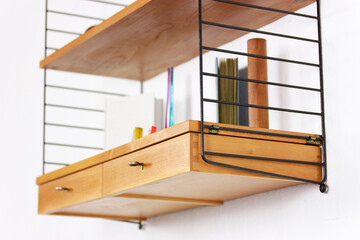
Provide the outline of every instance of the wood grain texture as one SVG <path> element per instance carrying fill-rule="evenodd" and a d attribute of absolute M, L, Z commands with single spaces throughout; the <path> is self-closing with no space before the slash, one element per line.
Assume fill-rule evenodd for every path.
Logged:
<path fill-rule="evenodd" d="M 268 107 L 268 85 L 256 83 L 248 82 L 248 104 Z M 267 61 L 268 60 L 254 57 L 248 57 L 248 79 L 261 80 L 259 81 L 268 81 L 267 70 Z M 269 128 L 269 111 L 266 109 L 253 108 L 249 107 L 249 126 L 252 127 L 265 128 Z M 263 56 L 267 56 L 267 48 L 265 39 L 257 38 L 249 39 L 247 43 L 248 45 L 248 53 L 251 54 Z"/>
<path fill-rule="evenodd" d="M 169 213 L 188 209 L 200 206 L 197 204 L 183 203 L 167 201 L 159 201 L 147 199 L 129 198 L 107 197 L 97 200 L 80 204 L 59 210 L 57 214 L 63 214 L 76 216 L 78 215 L 85 216 L 89 215 L 90 217 L 95 216 L 100 216 L 104 218 L 116 218 L 117 215 L 120 218 L 125 218 L 135 220 L 141 220 L 152 217 Z"/>
<path fill-rule="evenodd" d="M 132 79 L 147 80 L 165 71 L 168 67 L 176 66 L 198 56 L 198 1 L 190 0 L 137 0 L 132 4 L 87 32 L 41 61 L 40 66 L 44 68 Z M 203 19 L 209 21 L 256 29 L 266 25 L 284 16 L 284 14 L 265 11 L 216 2 L 211 0 L 203 0 Z M 238 31 L 205 25 L 203 27 L 204 46 L 217 47 L 244 35 L 248 32 Z M 307 0 L 302 3 L 296 4 L 288 0 L 273 0 L 269 1 L 257 0 L 238 0 L 236 1 L 285 10 L 293 12 L 316 1 L 314 0 Z"/>
<path fill-rule="evenodd" d="M 103 195 L 108 196 L 140 185 L 149 183 L 170 177 L 190 170 L 190 137 L 188 133 L 180 136 L 176 137 L 152 146 L 152 147 L 142 149 L 138 151 L 121 157 L 103 164 Z M 134 161 L 138 161 L 144 163 L 144 170 L 142 171 L 140 166 L 129 166 L 129 163 Z"/>
<path fill-rule="evenodd" d="M 71 212 L 57 212 L 50 214 L 53 215 L 68 216 L 81 217 L 100 218 L 104 219 L 117 220 L 130 220 L 142 221 L 146 220 L 146 218 L 140 217 L 131 217 L 127 216 L 115 215 L 107 214 L 109 215 L 99 214 L 91 214 L 88 212 L 90 209 L 89 207 L 89 210 L 85 212 L 87 213 Z M 77 206 L 73 207 L 76 208 Z"/>
<path fill-rule="evenodd" d="M 223 201 L 206 200 L 202 199 L 185 198 L 177 197 L 160 196 L 156 195 L 133 194 L 130 193 L 125 193 L 117 195 L 115 197 L 125 198 L 129 198 L 144 199 L 158 201 L 172 202 L 185 203 L 203 205 L 222 205 Z"/>
<path fill-rule="evenodd" d="M 301 182 L 265 176 L 232 169 L 225 168 L 205 163 L 200 157 L 200 133 L 190 131 L 181 135 L 122 156 L 92 168 L 103 167 L 103 185 L 102 197 L 91 201 L 87 200 L 62 207 L 58 203 L 45 213 L 70 216 L 96 217 L 112 219 L 123 219 L 138 220 L 196 207 L 200 205 L 217 205 L 225 201 L 294 185 L 301 184 Z M 293 143 L 244 137 L 205 134 L 205 151 L 215 151 L 232 154 L 239 154 L 296 160 L 320 162 L 320 147 Z M 301 164 L 270 162 L 254 160 L 209 156 L 211 160 L 245 167 L 319 181 L 321 177 L 321 166 L 310 166 Z M 41 185 L 40 188 L 50 185 L 63 179 L 69 179 L 74 175 L 78 175 L 90 170 L 91 168 Z M 142 173 L 140 166 L 130 167 L 127 163 L 131 161 L 145 162 L 145 169 Z M 48 204 L 49 199 L 41 199 L 43 195 L 39 195 L 39 202 L 44 202 Z M 193 122 L 191 129 L 198 129 L 197 122 Z"/>
<path fill-rule="evenodd" d="M 154 182 L 138 186 L 125 191 L 121 194 L 126 194 L 129 196 L 166 196 L 167 199 L 176 198 L 185 199 L 206 199 L 206 201 L 221 202 L 255 194 L 300 184 L 300 182 L 267 178 L 243 176 L 239 175 L 219 174 L 196 172 L 188 172 Z M 113 219 L 121 219 L 140 220 L 151 217 L 197 207 L 199 207 L 199 203 L 155 200 L 148 197 L 132 198 L 110 197 L 105 197 L 101 199 L 75 205 L 59 210 L 53 214 L 72 216 L 80 216 L 99 217 Z"/>
<path fill-rule="evenodd" d="M 86 159 L 75 163 L 56 170 L 43 175 L 36 178 L 36 184 L 39 185 L 46 183 L 64 176 L 78 172 L 85 169 L 99 164 L 110 159 L 111 157 L 111 150 L 104 152 L 101 153 Z"/>
<path fill-rule="evenodd" d="M 84 202 L 96 199 L 102 197 L 102 166 L 97 166 L 78 172 L 39 186 L 39 192 L 38 213 L 50 213 L 55 210 L 65 207 Z M 55 187 L 65 187 L 70 189 L 70 192 L 64 191 L 57 191 Z"/>
<path fill-rule="evenodd" d="M 265 157 L 269 158 L 321 163 L 321 150 L 319 146 L 302 145 L 297 144 L 271 141 L 212 135 L 205 135 L 205 151 L 259 157 Z M 242 158 L 214 156 L 206 155 L 207 159 L 213 161 L 256 170 L 306 179 L 314 181 L 321 181 L 322 175 L 322 166 L 291 163 L 277 162 Z M 200 155 L 200 134 L 191 133 L 191 154 L 192 158 L 191 163 L 191 171 L 228 174 L 232 174 L 265 178 L 270 178 L 272 177 L 213 165 L 204 162 Z"/>
<path fill-rule="evenodd" d="M 186 173 L 175 176 L 152 183 L 143 185 L 124 191 L 125 194 L 148 195 L 164 196 L 178 198 L 205 199 L 215 201 L 226 201 L 246 196 L 290 186 L 301 184 L 300 182 L 271 178 L 267 178 L 237 175 L 234 174 L 210 173 L 191 171 Z"/>
<path fill-rule="evenodd" d="M 53 180 L 82 170 L 114 159 L 150 146 L 184 134 L 190 132 L 200 132 L 200 121 L 189 120 L 147 136 L 135 141 L 120 146 L 89 158 L 70 165 L 38 177 L 35 183 L 39 185 Z M 301 139 L 260 134 L 219 130 L 219 135 L 240 137 L 270 140 L 275 141 L 297 143 L 302 144 L 306 144 L 306 139 Z M 257 128 L 248 127 L 225 124 L 220 124 L 208 122 L 205 122 L 206 125 L 217 125 L 228 128 L 256 131 L 260 131 L 268 133 L 285 134 L 300 136 L 306 136 L 306 137 L 314 135 L 314 134 L 301 133 Z M 209 129 L 205 129 L 205 132 L 208 133 Z"/>
<path fill-rule="evenodd" d="M 315 134 L 308 133 L 304 133 L 285 131 L 260 128 L 253 127 L 241 126 L 226 124 L 220 124 L 208 122 L 205 122 L 205 124 L 210 126 L 215 125 L 226 128 L 231 128 L 248 131 L 254 131 L 250 133 L 248 132 L 239 132 L 228 130 L 219 130 L 219 135 L 239 137 L 268 140 L 274 141 L 294 143 L 302 144 L 306 144 L 306 138 L 295 138 L 283 136 L 270 135 L 266 135 L 267 133 L 272 134 L 292 135 L 304 137 L 315 136 Z M 198 126 L 197 130 L 193 130 L 190 132 L 200 132 L 200 122 L 198 122 Z M 207 133 L 210 131 L 207 129 L 205 129 L 205 133 Z M 263 133 L 255 133 L 257 132 L 265 132 Z"/>
<path fill-rule="evenodd" d="M 39 185 L 69 174 L 91 167 L 105 162 L 122 156 L 136 151 L 143 148 L 148 147 L 152 145 L 183 134 L 190 131 L 199 131 L 199 122 L 195 121 L 185 121 L 185 122 L 178 124 L 166 129 L 157 132 L 137 140 L 128 143 L 107 151 L 86 159 L 67 166 L 63 168 L 54 171 L 38 177 L 35 183 Z"/>

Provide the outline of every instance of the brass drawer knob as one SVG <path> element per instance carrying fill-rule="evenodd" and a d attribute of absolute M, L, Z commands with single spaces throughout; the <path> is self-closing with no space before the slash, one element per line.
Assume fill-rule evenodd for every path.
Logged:
<path fill-rule="evenodd" d="M 141 166 L 141 170 L 144 171 L 144 163 L 141 163 L 137 161 L 131 161 L 133 162 L 128 162 L 128 165 L 131 166 Z"/>
<path fill-rule="evenodd" d="M 55 190 L 58 191 L 64 191 L 69 192 L 70 190 L 70 188 L 64 187 L 55 187 Z"/>

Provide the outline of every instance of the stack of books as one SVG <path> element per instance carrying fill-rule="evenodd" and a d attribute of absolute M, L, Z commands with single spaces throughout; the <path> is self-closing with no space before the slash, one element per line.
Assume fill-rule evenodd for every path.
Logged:
<path fill-rule="evenodd" d="M 248 104 L 248 86 L 247 82 L 245 82 L 227 78 L 222 78 L 218 77 L 218 100 L 235 103 Z M 248 126 L 249 125 L 248 112 L 248 107 L 239 107 L 238 105 L 224 104 L 219 104 L 219 123 L 224 123 L 228 124 Z M 239 71 L 238 66 L 238 59 L 236 58 L 234 59 L 228 58 L 226 59 L 217 59 L 218 74 L 221 75 L 240 78 L 247 79 L 247 70 L 246 68 Z"/>

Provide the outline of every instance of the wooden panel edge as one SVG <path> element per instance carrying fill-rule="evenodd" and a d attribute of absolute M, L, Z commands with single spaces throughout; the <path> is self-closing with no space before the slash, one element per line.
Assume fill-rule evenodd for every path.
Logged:
<path fill-rule="evenodd" d="M 191 137 L 190 133 L 186 133 L 171 139 L 168 141 L 177 141 L 176 145 L 180 139 L 185 142 L 186 149 L 182 153 L 181 158 L 183 162 L 179 165 L 181 166 L 176 168 L 171 168 L 170 167 L 171 171 L 161 171 L 157 174 L 150 178 L 138 178 L 136 182 L 132 182 L 124 183 L 122 179 L 121 187 L 115 187 L 116 191 L 114 188 L 117 176 L 123 177 L 122 174 L 117 174 L 111 175 L 112 171 L 107 170 L 109 169 L 116 169 L 120 165 L 129 161 L 133 161 L 138 158 L 138 156 L 134 158 L 134 160 L 126 158 L 129 157 L 131 158 L 135 156 L 128 155 L 115 160 L 109 161 L 103 165 L 103 184 L 103 197 L 110 197 L 115 196 L 140 186 L 162 181 L 167 179 L 173 177 L 184 174 L 189 173 L 191 168 L 191 161 L 190 157 L 191 149 L 190 145 Z M 148 163 L 144 160 L 145 170 L 146 172 L 147 165 Z M 171 142 L 166 143 L 168 150 Z M 171 163 L 177 163 L 174 159 Z M 157 154 L 156 156 L 157 160 L 159 157 Z M 112 184 L 105 184 L 110 182 Z M 160 145 L 165 143 L 159 143 Z M 110 180 L 106 179 L 110 177 Z M 146 161 L 152 160 L 147 159 Z"/>
<path fill-rule="evenodd" d="M 112 150 L 109 150 L 96 155 L 86 159 L 67 166 L 51 172 L 43 175 L 36 178 L 36 184 L 39 185 L 46 183 L 59 178 L 62 177 L 84 170 L 102 163 L 102 162 L 106 161 L 110 159 L 111 153 Z"/>
<path fill-rule="evenodd" d="M 64 208 L 70 207 L 79 204 L 87 202 L 91 202 L 102 198 L 103 173 L 101 165 L 97 165 L 83 171 L 68 175 L 56 181 L 43 184 L 38 187 L 38 214 L 50 214 Z M 58 187 L 65 187 L 69 188 L 69 191 L 57 191 L 56 188 Z M 70 194 L 67 196 L 65 195 Z"/>
<path fill-rule="evenodd" d="M 43 175 L 36 178 L 36 184 L 40 185 L 45 183 L 59 178 L 85 169 L 117 158 L 150 146 L 167 140 L 184 134 L 190 131 L 195 126 L 197 121 L 188 120 L 184 122 L 177 124 L 171 127 L 152 134 L 112 149 L 91 157 L 46 174 Z"/>
<path fill-rule="evenodd" d="M 158 132 L 151 134 L 139 139 L 112 149 L 111 155 L 109 160 L 111 160 L 125 155 L 136 151 L 162 142 L 179 136 L 184 134 L 190 131 L 194 124 L 192 120 L 188 120 L 181 123 L 175 125 L 169 128 L 163 129 Z"/>
<path fill-rule="evenodd" d="M 146 219 L 147 218 L 135 217 L 124 216 L 110 215 L 104 215 L 79 213 L 60 212 L 58 212 L 49 214 L 50 215 L 66 216 L 83 217 L 99 218 L 113 220 L 130 220 L 145 221 Z"/>
<path fill-rule="evenodd" d="M 47 68 L 49 64 L 53 61 L 62 56 L 74 48 L 80 45 L 89 39 L 100 33 L 108 28 L 112 25 L 129 15 L 138 9 L 142 7 L 152 0 L 137 0 L 131 4 L 104 21 L 97 25 L 69 43 L 64 46 L 45 58 L 40 61 L 40 68 Z"/>
<path fill-rule="evenodd" d="M 155 133 L 112 149 L 94 156 L 67 166 L 36 178 L 36 184 L 39 185 L 56 179 L 88 168 L 114 159 L 150 146 L 167 140 L 184 134 L 190 132 L 199 133 L 201 128 L 200 125 L 200 121 L 194 120 L 187 120 L 187 121 L 177 124 L 169 128 L 167 128 Z M 258 139 L 296 143 L 305 144 L 307 140 L 303 139 L 290 139 L 285 137 L 263 136 L 259 134 L 240 133 L 220 130 L 220 135 L 229 136 L 234 136 Z M 226 127 L 230 127 L 238 129 L 245 129 L 250 130 L 284 134 L 291 134 L 301 136 L 310 136 L 311 134 L 282 131 L 280 130 L 273 130 L 258 128 L 253 128 L 233 125 L 205 122 L 206 125 L 217 125 Z M 206 133 L 209 131 L 206 128 Z"/>
<path fill-rule="evenodd" d="M 263 132 L 268 133 L 287 134 L 290 135 L 303 136 L 305 137 L 317 135 L 318 134 L 310 133 L 294 132 L 282 130 L 268 129 L 264 128 L 260 128 L 245 126 L 228 124 L 211 122 L 204 122 L 204 125 L 216 125 L 222 127 L 239 129 L 255 131 Z M 189 120 L 190 131 L 195 132 L 200 132 L 201 128 L 201 122 L 196 120 Z"/>
<path fill-rule="evenodd" d="M 130 193 L 123 193 L 125 194 L 120 194 L 113 197 L 126 198 L 130 198 L 141 199 L 159 201 L 166 201 L 184 203 L 194 204 L 201 205 L 222 205 L 223 201 L 208 200 L 200 199 L 181 198 L 177 197 L 158 196 L 154 195 L 133 194 Z"/>
<path fill-rule="evenodd" d="M 251 177 L 268 179 L 281 180 L 285 181 L 300 182 L 295 180 L 275 177 L 259 174 L 218 166 L 205 162 L 202 158 L 201 153 L 200 138 L 200 134 L 195 133 L 191 133 L 191 143 L 192 147 L 191 164 L 191 172 L 202 172 L 207 173 L 222 174 L 239 175 L 247 177 Z M 322 166 L 312 165 L 308 165 L 312 170 L 313 176 L 308 180 L 315 181 L 321 181 L 322 177 Z M 293 163 L 269 162 L 268 164 L 266 161 L 266 164 L 272 167 L 276 165 L 280 165 L 283 164 L 288 165 L 289 171 L 297 166 L 304 166 L 303 164 Z M 319 146 L 311 146 L 309 145 L 305 147 L 317 148 L 316 151 L 318 151 L 318 156 L 315 161 L 316 162 L 321 163 L 321 150 Z M 240 165 L 246 164 L 250 162 L 256 163 L 257 162 L 263 162 L 263 160 L 253 160 L 244 158 Z M 285 143 L 279 142 L 279 144 L 286 144 L 295 146 L 298 144 L 290 143 Z M 229 161 L 233 161 L 234 158 L 228 157 Z M 313 160 L 302 159 L 303 161 L 307 161 L 311 162 Z M 258 141 L 265 141 L 267 140 L 252 139 Z M 212 156 L 212 158 L 220 158 L 216 156 Z M 208 136 L 217 137 L 214 135 L 210 135 Z M 316 168 L 316 175 L 314 169 L 312 168 Z M 230 137 L 228 136 L 219 136 L 222 137 Z M 214 160 L 212 161 L 218 162 L 218 160 Z M 260 168 L 256 170 L 262 171 Z M 293 177 L 299 177 L 298 175 Z M 251 141 L 251 139 L 248 140 Z"/>
<path fill-rule="evenodd" d="M 303 137 L 318 136 L 317 134 L 311 133 L 293 132 L 289 131 L 269 129 L 244 126 L 235 125 L 218 123 L 204 122 L 205 125 L 215 125 L 226 128 L 232 128 L 242 130 L 247 130 L 257 132 L 264 132 L 264 134 L 256 133 L 237 132 L 224 130 L 219 130 L 219 135 L 244 137 L 249 138 L 266 140 L 286 142 L 293 143 L 306 144 L 306 139 L 302 138 L 295 138 L 283 136 L 266 135 L 266 133 L 275 134 L 291 135 Z M 209 133 L 209 129 L 205 129 L 205 133 Z M 199 133 L 200 131 L 200 124 L 199 126 Z"/>

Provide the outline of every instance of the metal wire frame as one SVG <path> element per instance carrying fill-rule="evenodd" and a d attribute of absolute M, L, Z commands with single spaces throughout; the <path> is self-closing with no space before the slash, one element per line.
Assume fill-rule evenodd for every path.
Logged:
<path fill-rule="evenodd" d="M 46 111 L 47 107 L 60 108 L 70 109 L 74 110 L 83 111 L 89 111 L 93 112 L 104 113 L 104 110 L 100 109 L 87 108 L 81 107 L 60 105 L 47 103 L 46 98 L 48 88 L 53 88 L 65 90 L 69 91 L 84 92 L 99 94 L 121 96 L 126 96 L 123 94 L 111 92 L 90 90 L 86 89 L 74 88 L 64 86 L 54 85 L 47 84 L 47 71 L 48 70 L 44 69 L 44 97 L 43 124 L 43 167 L 42 172 L 45 173 L 45 165 L 55 165 L 64 166 L 69 165 L 65 163 L 55 162 L 46 161 L 46 156 L 45 152 L 46 146 L 50 145 L 60 147 L 87 149 L 102 151 L 105 150 L 101 147 L 85 146 L 64 143 L 48 142 L 46 140 L 46 126 L 60 127 L 67 128 L 73 128 L 92 131 L 100 131 L 104 132 L 104 129 L 98 128 L 94 128 L 83 126 L 77 126 L 64 124 L 52 123 L 46 121 Z M 50 28 L 48 26 L 48 14 L 51 13 L 60 14 L 69 16 L 89 19 L 102 21 L 103 19 L 98 18 L 90 16 L 87 16 L 52 10 L 48 10 L 48 0 L 45 0 L 45 36 L 44 53 L 44 57 L 47 57 L 47 50 L 58 50 L 57 48 L 49 47 L 47 39 L 48 32 L 55 32 L 63 34 L 82 35 L 79 33 L 69 31 Z"/>
<path fill-rule="evenodd" d="M 45 145 L 50 145 L 62 147 L 79 148 L 91 149 L 100 151 L 105 150 L 101 147 L 85 146 L 69 144 L 65 143 L 60 143 L 46 142 L 46 126 L 60 127 L 67 128 L 72 128 L 93 131 L 99 131 L 104 132 L 104 128 L 97 128 L 82 126 L 77 126 L 65 124 L 53 123 L 46 121 L 46 110 L 48 107 L 70 109 L 80 111 L 86 111 L 91 112 L 104 113 L 104 109 L 98 109 L 82 107 L 53 104 L 46 102 L 47 89 L 50 88 L 66 90 L 68 91 L 83 92 L 107 95 L 118 96 L 122 97 L 127 95 L 124 94 L 113 92 L 102 91 L 86 89 L 69 87 L 65 86 L 47 84 L 47 71 L 48 70 L 44 69 L 44 89 L 44 93 L 43 100 L 44 98 L 43 109 L 43 167 L 42 172 L 45 173 L 45 164 L 60 165 L 68 165 L 64 163 L 46 161 L 45 150 Z M 48 32 L 54 32 L 62 34 L 69 34 L 79 36 L 83 34 L 75 32 L 60 29 L 55 29 L 48 26 L 48 13 L 59 14 L 73 17 L 90 19 L 95 20 L 103 21 L 104 19 L 96 17 L 82 15 L 60 11 L 52 10 L 48 9 L 49 0 L 45 0 L 45 20 L 44 53 L 44 57 L 47 57 L 47 50 L 59 50 L 56 48 L 48 46 Z M 97 0 L 86 0 L 92 2 L 103 4 L 108 4 L 123 7 L 128 6 L 124 4 Z M 143 83 L 144 82 L 140 81 L 140 93 L 143 93 Z"/>
<path fill-rule="evenodd" d="M 51 10 L 47 9 L 48 14 L 49 13 L 53 13 L 56 14 L 65 15 L 69 16 L 82 18 L 94 20 L 103 21 L 106 19 L 96 17 L 88 16 L 84 15 L 76 14 L 60 11 Z"/>
<path fill-rule="evenodd" d="M 123 220 L 115 220 L 118 221 L 132 224 L 136 224 L 138 225 L 138 229 L 141 230 L 144 228 L 144 225 L 142 221 L 137 221 Z"/>
<path fill-rule="evenodd" d="M 104 129 L 100 128 L 95 128 L 82 126 L 78 126 L 63 124 L 51 123 L 46 121 L 46 108 L 49 107 L 59 108 L 63 108 L 82 111 L 89 111 L 93 112 L 104 113 L 104 110 L 100 109 L 87 108 L 81 107 L 60 105 L 54 104 L 50 104 L 46 102 L 47 88 L 54 88 L 66 90 L 70 91 L 83 92 L 98 94 L 118 96 L 126 96 L 125 94 L 110 92 L 76 88 L 66 87 L 67 86 L 51 85 L 47 84 L 47 69 L 44 69 L 44 73 L 43 77 L 44 81 L 43 88 L 44 93 L 43 96 L 43 146 L 42 173 L 45 174 L 45 165 L 50 165 L 67 166 L 67 163 L 54 162 L 46 161 L 45 150 L 45 145 L 50 145 L 60 147 L 79 148 L 96 150 L 103 151 L 103 148 L 59 143 L 47 142 L 46 139 L 46 126 L 50 126 L 68 128 L 73 128 L 94 131 L 99 131 L 104 132 Z M 44 46 L 44 58 L 48 57 L 47 56 L 47 50 L 59 50 L 56 48 L 48 46 L 48 40 L 47 38 L 48 32 L 55 32 L 64 34 L 68 34 L 80 36 L 82 33 L 78 33 L 59 29 L 48 28 L 48 13 L 52 13 L 65 15 L 74 17 L 85 18 L 95 20 L 103 21 L 104 19 L 94 17 L 75 14 L 51 10 L 48 9 L 48 4 L 49 0 L 45 0 L 45 23 Z M 96 0 L 87 0 L 87 1 L 100 3 L 101 4 L 109 4 L 124 7 L 128 5 L 123 4 L 104 1 Z M 118 221 L 138 225 L 139 230 L 143 229 L 143 222 L 139 221 L 117 220 Z M 140 81 L 140 92 L 143 93 L 143 83 L 144 82 Z"/>
<path fill-rule="evenodd" d="M 95 0 L 86 0 L 91 2 L 102 3 L 112 5 L 124 7 L 128 6 L 125 4 L 117 3 L 105 1 Z"/>
<path fill-rule="evenodd" d="M 225 0 L 212 0 L 218 2 L 267 11 L 282 13 L 312 19 L 316 19 L 317 23 L 318 36 L 317 40 L 258 30 L 222 24 L 203 20 L 202 15 L 202 0 L 198 0 L 199 34 L 199 55 L 200 87 L 200 108 L 201 130 L 201 155 L 203 160 L 207 163 L 214 165 L 248 172 L 262 175 L 315 184 L 319 184 L 321 193 L 327 192 L 328 186 L 326 185 L 327 177 L 326 139 L 325 122 L 324 96 L 323 75 L 322 43 L 321 30 L 321 25 L 320 0 L 317 0 L 317 16 L 308 15 L 259 6 Z M 239 106 L 288 112 L 300 114 L 315 115 L 321 117 L 321 128 L 322 136 L 316 139 L 321 141 L 322 159 L 322 163 L 300 161 L 296 160 L 278 159 L 254 156 L 230 154 L 205 151 L 205 129 L 212 129 L 214 126 L 205 125 L 204 120 L 204 102 L 209 102 L 234 105 Z M 319 67 L 320 89 L 270 82 L 266 82 L 254 79 L 246 79 L 235 77 L 230 77 L 222 75 L 205 72 L 203 70 L 203 54 L 204 50 L 221 52 L 225 53 L 258 58 L 303 65 L 311 67 Z M 252 82 L 288 88 L 294 88 L 306 91 L 314 91 L 320 93 L 321 105 L 321 112 L 315 112 L 303 111 L 292 109 L 277 108 L 257 105 L 237 103 L 204 98 L 204 88 L 203 86 L 204 76 L 227 78 L 239 81 L 248 82 Z M 252 54 L 204 46 L 203 43 L 202 26 L 207 25 L 241 31 L 251 32 L 302 41 L 312 42 L 318 44 L 319 64 L 286 59 Z M 213 161 L 208 159 L 206 155 L 229 157 L 244 159 L 260 160 L 264 161 L 287 162 L 301 164 L 322 166 L 323 171 L 323 176 L 321 181 L 316 181 L 263 171 L 256 170 Z M 281 136 L 293 138 L 309 138 L 311 137 L 271 133 L 259 131 L 246 130 L 231 128 L 217 127 L 218 130 L 236 131 L 269 135 Z"/>

